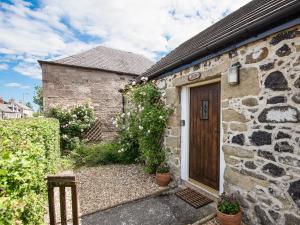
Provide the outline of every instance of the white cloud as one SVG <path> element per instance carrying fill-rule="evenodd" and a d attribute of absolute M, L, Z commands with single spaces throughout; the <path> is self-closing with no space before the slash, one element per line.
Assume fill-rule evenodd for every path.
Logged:
<path fill-rule="evenodd" d="M 6 64 L 4 64 L 0 63 L 0 71 L 3 70 L 1 71 L 6 70 L 10 67 Z"/>
<path fill-rule="evenodd" d="M 21 84 L 19 83 L 14 82 L 10 83 L 6 83 L 5 86 L 8 87 L 16 88 L 27 89 L 31 88 L 31 86 Z"/>
<path fill-rule="evenodd" d="M 63 55 L 69 55 L 100 44 L 110 47 L 143 54 L 149 58 L 156 59 L 163 52 L 168 52 L 176 47 L 181 43 L 220 19 L 226 14 L 249 2 L 249 0 L 238 1 L 234 0 L 153 0 L 149 1 L 133 0 L 88 0 L 78 0 L 74 1 L 64 0 L 41 0 L 39 9 L 30 9 L 30 3 L 19 0 L 14 0 L 14 5 L 2 3 L 0 13 L 0 53 L 11 56 L 17 56 L 19 64 L 13 69 L 23 74 L 35 78 L 40 78 L 40 71 L 35 59 L 46 59 Z M 84 37 L 90 37 L 88 42 Z"/>

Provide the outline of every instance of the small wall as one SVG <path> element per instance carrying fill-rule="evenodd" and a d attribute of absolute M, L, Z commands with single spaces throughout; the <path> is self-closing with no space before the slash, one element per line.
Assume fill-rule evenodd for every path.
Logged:
<path fill-rule="evenodd" d="M 43 83 L 44 105 L 45 111 L 54 106 L 68 107 L 83 103 L 87 101 L 91 103 L 95 111 L 96 116 L 99 118 L 102 124 L 102 138 L 106 140 L 111 139 L 116 135 L 115 128 L 112 124 L 114 117 L 122 111 L 122 96 L 118 90 L 124 87 L 133 77 L 131 76 L 101 71 L 64 66 L 47 64 L 42 64 Z"/>
<path fill-rule="evenodd" d="M 182 86 L 195 82 L 195 83 L 221 77 L 222 117 L 222 126 L 224 131 L 222 149 L 224 153 L 226 164 L 224 179 L 224 189 L 228 192 L 234 191 L 239 193 L 244 213 L 244 220 L 246 224 L 286 224 L 293 225 L 300 224 L 300 95 L 300 26 L 298 26 L 244 46 L 233 51 L 155 81 L 165 95 L 166 104 L 173 106 L 175 110 L 169 121 L 168 127 L 165 134 L 165 147 L 169 149 L 169 162 L 176 179 L 180 181 L 180 91 Z M 228 67 L 237 62 L 241 63 L 240 78 L 240 84 L 236 86 L 229 86 L 227 82 Z M 201 77 L 193 81 L 188 81 L 188 75 L 195 72 L 201 72 Z"/>

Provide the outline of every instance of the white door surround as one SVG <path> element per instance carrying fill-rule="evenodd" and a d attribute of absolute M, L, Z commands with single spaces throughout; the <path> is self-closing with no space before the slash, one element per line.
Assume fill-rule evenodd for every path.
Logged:
<path fill-rule="evenodd" d="M 189 85 L 183 86 L 181 89 L 181 120 L 184 121 L 184 125 L 181 126 L 181 179 L 188 182 L 189 180 L 189 128 L 190 106 L 190 89 L 191 87 L 200 86 L 212 83 L 219 82 L 220 82 L 220 79 L 213 79 L 213 80 L 201 82 Z M 220 188 L 219 193 L 223 192 L 224 175 L 225 165 L 224 154 L 222 150 L 223 133 L 222 120 L 222 114 L 220 109 L 221 116 L 220 117 L 220 165 L 219 186 Z"/>

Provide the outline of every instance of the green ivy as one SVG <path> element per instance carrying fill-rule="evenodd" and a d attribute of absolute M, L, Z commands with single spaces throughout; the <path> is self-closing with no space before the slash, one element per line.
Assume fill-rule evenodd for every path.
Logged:
<path fill-rule="evenodd" d="M 91 126 L 95 121 L 93 109 L 87 104 L 81 106 L 77 106 L 69 110 L 60 109 L 56 107 L 49 110 L 47 114 L 48 117 L 52 117 L 58 119 L 60 123 L 61 143 L 61 148 L 64 152 L 71 151 L 79 147 L 84 139 L 84 134 Z"/>
<path fill-rule="evenodd" d="M 125 94 L 128 101 L 128 106 L 125 113 L 121 114 L 116 120 L 115 123 L 120 129 L 120 142 L 125 155 L 128 151 L 132 151 L 139 155 L 139 159 L 145 163 L 145 170 L 150 173 L 154 173 L 159 165 L 165 160 L 165 152 L 162 145 L 163 137 L 169 116 L 171 112 L 170 108 L 166 107 L 161 99 L 162 97 L 161 93 L 153 83 L 145 83 L 138 86 L 130 87 L 129 91 Z"/>
<path fill-rule="evenodd" d="M 37 118 L 33 119 L 1 120 L 0 123 L 0 212 L 0 224 L 6 225 L 23 224 L 36 225 L 44 223 L 46 192 L 46 187 L 44 179 L 46 174 L 55 172 L 58 159 L 60 155 L 59 144 L 59 125 L 58 121 L 53 119 Z"/>

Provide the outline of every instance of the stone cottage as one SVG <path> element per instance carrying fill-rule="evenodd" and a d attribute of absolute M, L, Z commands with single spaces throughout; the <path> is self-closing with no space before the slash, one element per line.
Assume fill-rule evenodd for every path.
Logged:
<path fill-rule="evenodd" d="M 277 224 L 300 225 L 300 28 L 300 0 L 254 0 L 182 44 L 159 61 L 143 74 L 153 81 L 165 94 L 166 105 L 174 107 L 174 112 L 168 123 L 164 144 L 169 151 L 168 160 L 176 180 L 196 189 L 214 198 L 223 191 L 239 193 L 243 211 L 243 220 L 248 225 L 266 225 Z"/>
<path fill-rule="evenodd" d="M 100 125 L 102 139 L 110 139 L 114 137 L 115 133 L 115 129 L 112 125 L 113 118 L 123 110 L 123 100 L 122 95 L 119 91 L 131 80 L 140 75 L 153 64 L 150 60 L 141 55 L 100 46 L 99 46 L 88 51 L 53 61 L 38 61 L 42 69 L 43 95 L 44 110 L 46 111 L 54 106 L 69 107 L 89 101 L 92 105 L 94 109 Z"/>

